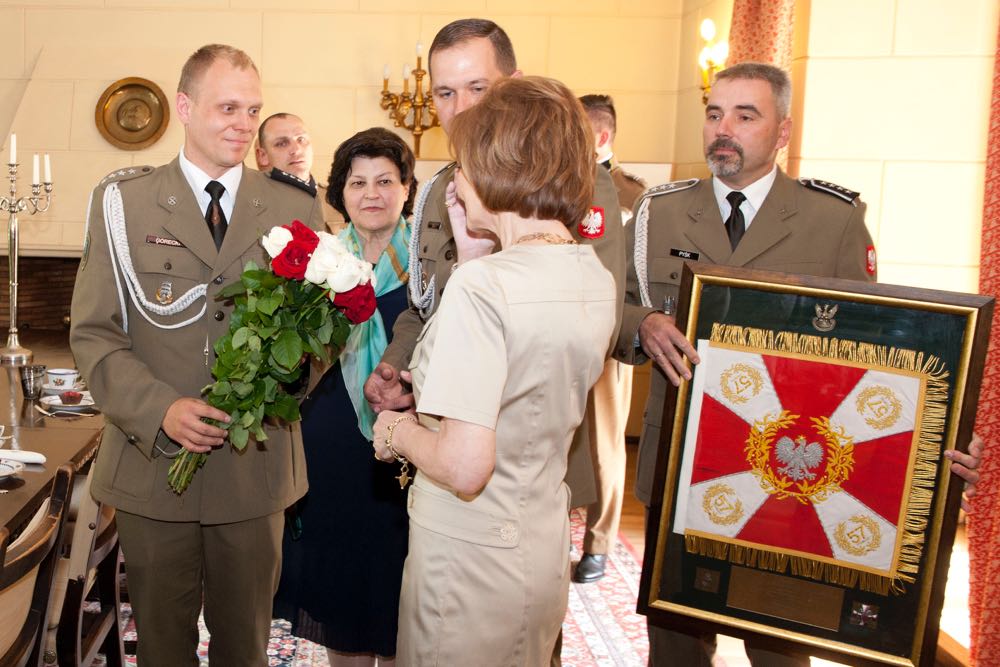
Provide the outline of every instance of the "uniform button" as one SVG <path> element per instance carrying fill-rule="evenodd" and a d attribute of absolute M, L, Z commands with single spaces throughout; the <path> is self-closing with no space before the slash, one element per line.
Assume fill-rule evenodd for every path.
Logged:
<path fill-rule="evenodd" d="M 428 252 L 428 246 L 426 245 L 424 245 L 422 249 L 423 254 Z"/>
<path fill-rule="evenodd" d="M 213 280 L 214 284 L 219 285 L 223 283 L 224 279 L 224 277 L 220 275 L 221 276 L 218 276 Z"/>
<path fill-rule="evenodd" d="M 127 440 L 130 444 L 134 445 L 138 443 L 138 439 L 135 435 L 132 435 L 128 436 Z"/>
<path fill-rule="evenodd" d="M 170 270 L 172 269 L 172 265 L 169 261 L 164 263 L 164 269 L 166 270 Z"/>
<path fill-rule="evenodd" d="M 455 251 L 450 249 L 446 251 L 445 256 L 445 260 L 449 261 L 453 260 L 455 256 Z"/>
<path fill-rule="evenodd" d="M 224 312 L 220 310 L 215 312 L 214 317 L 215 321 L 221 321 L 225 318 Z"/>
<path fill-rule="evenodd" d="M 671 279 L 675 280 L 678 279 L 679 275 L 679 273 L 677 272 L 672 272 L 670 275 Z"/>

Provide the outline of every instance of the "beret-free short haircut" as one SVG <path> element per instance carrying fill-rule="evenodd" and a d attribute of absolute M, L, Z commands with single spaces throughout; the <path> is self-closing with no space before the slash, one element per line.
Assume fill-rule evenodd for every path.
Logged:
<path fill-rule="evenodd" d="M 412 150 L 397 134 L 380 127 L 374 127 L 357 133 L 339 145 L 335 152 L 328 181 L 327 200 L 346 220 L 350 219 L 344 203 L 343 192 L 351 171 L 353 159 L 358 157 L 371 158 L 383 157 L 388 159 L 399 169 L 401 183 L 408 186 L 408 195 L 402 210 L 402 215 L 407 217 L 411 214 L 417 186 L 414 171 L 415 160 Z"/>
<path fill-rule="evenodd" d="M 593 134 L 581 104 L 568 88 L 556 80 L 531 76 L 505 79 L 494 84 L 479 103 L 453 118 L 449 140 L 462 169 L 485 207 L 494 213 L 513 212 L 525 218 L 560 221 L 569 226 L 579 223 L 588 213 L 593 200 L 595 159 Z"/>
<path fill-rule="evenodd" d="M 201 47 L 190 56 L 183 66 L 178 86 L 178 92 L 182 92 L 190 97 L 194 96 L 197 85 L 205 71 L 211 67 L 216 60 L 223 59 L 236 69 L 251 69 L 259 74 L 258 70 L 250 57 L 244 51 L 228 45 L 218 44 L 210 44 Z"/>
<path fill-rule="evenodd" d="M 473 39 L 482 38 L 488 39 L 493 47 L 495 58 L 495 63 L 500 72 L 507 76 L 512 75 L 517 68 L 516 59 L 512 43 L 506 32 L 494 22 L 486 19 L 468 18 L 454 21 L 441 28 L 435 36 L 428 53 L 428 64 L 434 54 L 439 51 L 448 49 Z"/>

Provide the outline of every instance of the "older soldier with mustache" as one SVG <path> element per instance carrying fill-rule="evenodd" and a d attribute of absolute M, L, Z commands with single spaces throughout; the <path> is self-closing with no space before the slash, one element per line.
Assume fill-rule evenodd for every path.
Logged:
<path fill-rule="evenodd" d="M 706 161 L 713 175 L 710 179 L 680 181 L 649 189 L 636 206 L 635 228 L 630 235 L 631 252 L 625 308 L 615 356 L 631 364 L 653 359 L 658 372 L 653 373 L 640 443 L 636 495 L 649 506 L 666 386 L 692 377 L 684 358 L 700 361 L 691 344 L 675 326 L 672 316 L 658 309 L 678 294 L 683 261 L 690 260 L 826 277 L 876 281 L 875 248 L 864 222 L 865 205 L 857 193 L 831 183 L 810 179 L 791 179 L 775 164 L 777 153 L 789 141 L 791 85 L 788 75 L 776 66 L 743 62 L 719 73 L 709 95 L 703 131 Z M 650 625 L 650 665 L 676 664 L 697 667 L 711 667 L 715 645 L 714 636 L 697 637 Z M 966 495 L 974 495 L 982 444 L 976 437 L 968 454 L 947 452 L 953 471 L 970 485 Z M 808 655 L 781 655 L 748 645 L 751 663 L 771 667 L 808 667 Z M 645 262 L 647 304 L 642 306 L 635 258 Z"/>

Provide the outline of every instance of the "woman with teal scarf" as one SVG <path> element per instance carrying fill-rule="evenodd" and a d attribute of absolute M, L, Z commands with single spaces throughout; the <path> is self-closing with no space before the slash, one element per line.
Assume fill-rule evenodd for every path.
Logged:
<path fill-rule="evenodd" d="M 404 216 L 410 215 L 416 188 L 413 153 L 396 134 L 377 127 L 356 134 L 336 148 L 327 192 L 329 203 L 351 223 L 339 236 L 349 250 L 374 265 L 377 311 L 368 321 L 353 328 L 338 362 L 330 368 L 302 405 L 302 426 L 310 491 L 297 507 L 297 519 L 286 528 L 281 579 L 274 603 L 274 616 L 291 621 L 293 634 L 325 646 L 331 665 L 390 665 L 394 663 L 400 583 L 408 542 L 407 494 L 395 478 L 400 466 L 387 466 L 371 456 L 372 425 L 376 419 L 362 393 L 363 383 L 377 364 L 388 343 L 396 317 L 407 307 L 406 289 L 410 227 Z"/>

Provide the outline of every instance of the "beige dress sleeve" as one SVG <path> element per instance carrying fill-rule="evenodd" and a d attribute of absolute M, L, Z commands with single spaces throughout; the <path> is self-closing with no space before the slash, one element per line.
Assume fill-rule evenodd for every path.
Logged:
<path fill-rule="evenodd" d="M 422 385 L 416 409 L 421 413 L 460 420 L 495 430 L 508 370 L 507 350 L 504 335 L 504 322 L 507 311 L 503 291 L 487 263 L 471 262 L 460 267 L 451 278 L 439 310 L 428 324 L 429 329 L 420 344 L 431 346 L 421 365 Z"/>

